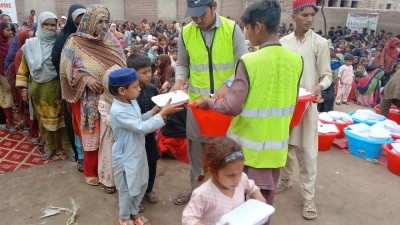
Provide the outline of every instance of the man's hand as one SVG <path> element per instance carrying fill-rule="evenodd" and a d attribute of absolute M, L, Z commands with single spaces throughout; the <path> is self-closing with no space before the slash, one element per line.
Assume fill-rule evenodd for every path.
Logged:
<path fill-rule="evenodd" d="M 229 89 L 229 88 L 226 84 L 222 84 L 220 88 L 217 91 L 212 97 L 214 99 L 223 99 L 226 95 Z"/>
<path fill-rule="evenodd" d="M 314 89 L 313 92 L 313 96 L 314 94 L 315 98 L 314 102 L 316 102 L 322 97 L 321 90 L 322 92 L 322 87 L 321 85 L 317 85 Z"/>
<path fill-rule="evenodd" d="M 183 86 L 184 82 L 185 81 L 177 79 L 175 82 L 174 86 L 171 88 L 170 92 L 174 92 L 178 90 L 183 90 Z"/>
<path fill-rule="evenodd" d="M 207 99 L 208 97 L 203 96 L 196 105 L 196 108 L 199 108 L 203 110 L 208 110 L 209 108 L 207 101 Z"/>

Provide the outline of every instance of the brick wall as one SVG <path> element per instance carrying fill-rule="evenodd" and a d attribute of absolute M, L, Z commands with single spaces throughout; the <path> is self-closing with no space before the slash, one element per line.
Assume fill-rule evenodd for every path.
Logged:
<path fill-rule="evenodd" d="M 125 19 L 138 23 L 140 19 L 145 18 L 150 22 L 156 22 L 158 19 L 158 0 L 124 0 L 124 5 L 125 15 Z M 254 1 L 255 0 L 222 0 L 219 6 L 221 10 L 221 14 L 225 16 L 229 16 L 234 20 L 238 21 L 245 6 Z M 380 14 L 378 29 L 383 29 L 392 31 L 396 33 L 400 30 L 398 27 L 398 23 L 393 23 L 393 21 L 400 21 L 400 16 L 398 12 L 389 10 L 390 11 L 382 10 Z M 67 15 L 68 10 L 70 5 L 75 4 L 81 4 L 86 6 L 90 4 L 96 3 L 113 4 L 114 0 L 54 0 L 56 3 L 56 12 L 59 17 L 62 15 Z M 326 9 L 326 13 L 328 26 L 335 26 L 339 24 L 343 25 L 346 21 L 348 11 L 355 9 L 330 7 Z M 30 10 L 32 3 L 27 4 L 28 0 L 16 0 L 19 22 L 28 21 L 29 14 L 25 12 Z M 291 23 L 290 14 L 292 10 L 292 4 L 293 0 L 280 0 L 282 11 L 282 17 L 281 21 L 287 23 Z M 177 21 L 181 23 L 190 21 L 190 18 L 184 18 L 186 11 L 186 0 L 177 0 Z M 360 7 L 376 3 L 382 1 L 380 0 L 370 0 L 366 2 L 359 1 L 359 7 Z M 316 28 L 321 29 L 320 21 L 319 17 L 322 15 L 318 12 L 316 24 Z M 356 10 L 371 12 L 378 12 L 378 10 L 358 9 Z M 33 8 L 38 12 L 40 7 L 39 5 Z M 169 23 L 173 21 L 166 20 L 165 23 Z M 383 1 L 391 2 L 393 0 L 382 0 Z"/>
<path fill-rule="evenodd" d="M 243 1 L 241 0 L 224 0 L 226 1 L 222 1 L 222 4 L 218 7 L 221 7 L 221 15 L 226 17 L 229 16 L 232 20 L 239 21 L 240 19 L 241 14 L 243 11 Z"/>

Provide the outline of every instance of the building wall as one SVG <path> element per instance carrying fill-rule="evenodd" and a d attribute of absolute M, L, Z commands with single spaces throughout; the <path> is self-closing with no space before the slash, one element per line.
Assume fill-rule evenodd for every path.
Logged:
<path fill-rule="evenodd" d="M 103 4 L 109 8 L 111 14 L 112 20 L 127 20 L 137 22 L 141 19 L 145 18 L 150 22 L 155 22 L 161 18 L 168 23 L 175 20 L 181 23 L 190 21 L 190 18 L 185 18 L 186 6 L 186 0 L 16 0 L 19 22 L 28 21 L 29 13 L 30 9 L 35 9 L 38 15 L 41 11 L 48 10 L 56 13 L 59 17 L 67 14 L 69 6 L 73 4 L 81 4 L 85 6 L 95 3 Z M 400 12 L 392 10 L 380 10 L 358 9 L 343 7 L 325 7 L 325 11 L 327 20 L 327 27 L 341 25 L 346 23 L 348 12 L 380 12 L 378 28 L 392 31 L 396 34 L 400 29 L 400 24 L 393 21 L 400 21 Z M 218 4 L 218 10 L 222 16 L 230 16 L 234 21 L 239 21 L 241 14 L 247 5 L 255 0 L 217 0 Z M 392 9 L 399 4 L 400 0 L 358 0 L 358 7 L 365 7 L 378 8 L 389 3 L 392 4 Z M 292 10 L 292 4 L 293 0 L 280 0 L 282 11 L 282 22 L 287 24 L 291 22 L 290 14 Z M 318 13 L 315 25 L 315 29 L 323 29 L 322 13 Z M 346 6 L 351 6 L 350 0 L 344 2 Z M 341 0 L 336 0 L 339 5 Z"/>
<path fill-rule="evenodd" d="M 355 8 L 347 9 L 329 8 L 325 8 L 324 10 L 327 21 L 327 32 L 331 26 L 335 27 L 339 25 L 345 26 L 346 24 L 348 13 L 379 13 L 379 19 L 377 29 L 380 30 L 392 31 L 395 35 L 400 33 L 400 23 L 396 23 L 393 21 L 400 21 L 400 13 L 397 11 L 389 10 L 380 10 L 358 9 L 353 9 Z M 318 29 L 324 30 L 324 24 L 323 20 L 322 13 L 319 12 L 316 17 L 314 25 L 314 28 L 317 32 Z M 289 13 L 284 13 L 281 18 L 281 22 L 287 24 L 294 23 L 291 18 Z"/>

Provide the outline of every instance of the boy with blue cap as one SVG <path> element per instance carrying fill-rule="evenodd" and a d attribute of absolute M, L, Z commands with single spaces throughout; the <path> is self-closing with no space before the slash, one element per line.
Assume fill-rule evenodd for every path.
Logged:
<path fill-rule="evenodd" d="M 110 111 L 110 121 L 114 136 L 115 141 L 112 148 L 112 162 L 116 186 L 118 190 L 119 200 L 119 221 L 121 225 L 151 224 L 147 219 L 138 215 L 139 207 L 145 193 L 147 186 L 149 173 L 145 147 L 145 135 L 154 131 L 164 126 L 164 120 L 166 116 L 182 110 L 182 104 L 170 104 L 171 99 L 162 109 L 156 106 L 148 112 L 142 115 L 140 108 L 136 100 L 140 93 L 140 89 L 137 72 L 129 67 L 111 72 L 109 76 L 109 90 L 111 94 L 115 96 Z"/>

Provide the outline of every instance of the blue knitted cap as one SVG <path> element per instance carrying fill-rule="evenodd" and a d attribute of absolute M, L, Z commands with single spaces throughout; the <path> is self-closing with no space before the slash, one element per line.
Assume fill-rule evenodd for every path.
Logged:
<path fill-rule="evenodd" d="M 138 80 L 138 76 L 135 69 L 130 68 L 124 68 L 113 71 L 109 75 L 109 85 L 112 86 L 117 86 L 121 87 L 122 86 L 126 86 Z"/>

